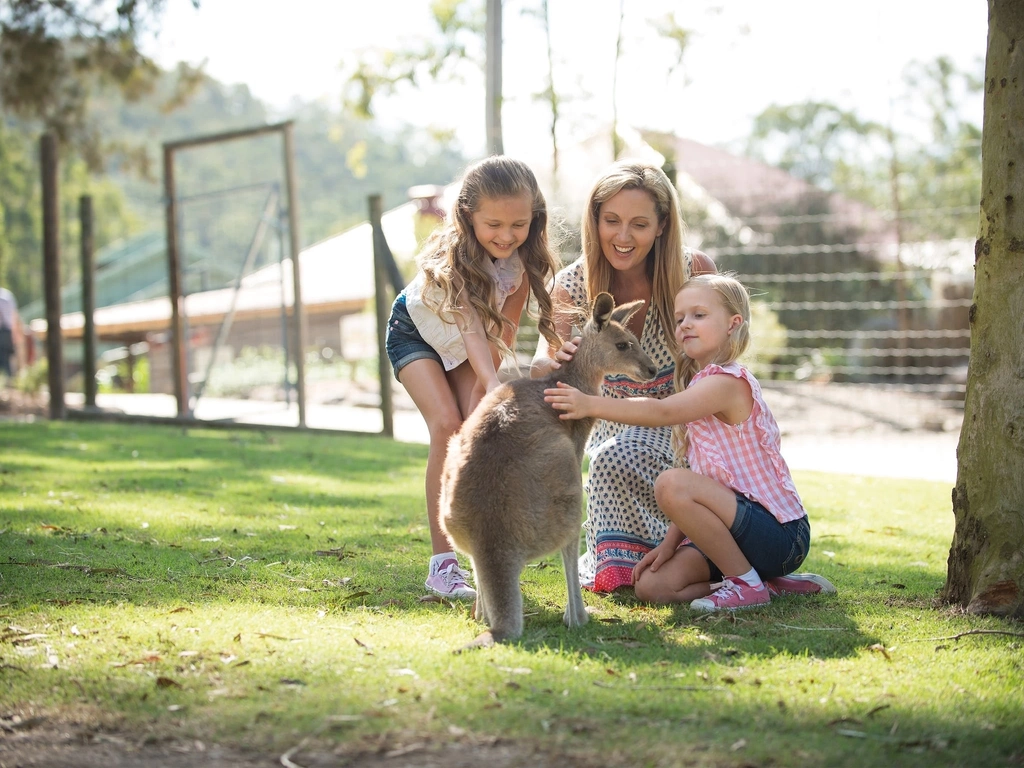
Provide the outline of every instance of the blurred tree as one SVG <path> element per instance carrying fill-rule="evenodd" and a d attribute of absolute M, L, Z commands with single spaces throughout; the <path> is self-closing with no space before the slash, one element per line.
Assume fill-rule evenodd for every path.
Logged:
<path fill-rule="evenodd" d="M 829 102 L 813 101 L 790 105 L 771 105 L 755 118 L 747 149 L 748 153 L 782 169 L 826 191 L 835 191 L 838 179 L 849 179 L 852 187 L 853 169 L 860 167 L 883 151 L 884 128 L 876 123 L 860 120 L 855 114 Z"/>
<path fill-rule="evenodd" d="M 695 35 L 693 30 L 682 26 L 674 13 L 660 19 L 652 20 L 651 24 L 660 37 L 673 43 L 675 47 L 675 60 L 668 70 L 669 79 L 677 70 L 682 71 L 683 82 L 681 88 L 685 89 L 692 82 L 683 69 L 683 62 Z M 678 160 L 673 149 L 666 147 L 656 147 L 665 157 L 664 171 L 675 184 L 677 178 L 677 164 Z"/>
<path fill-rule="evenodd" d="M 544 88 L 541 92 L 534 94 L 534 98 L 544 101 L 548 104 L 551 113 L 550 132 L 552 144 L 552 186 L 551 193 L 552 199 L 558 199 L 559 156 L 558 131 L 562 97 L 555 89 L 554 78 L 554 64 L 548 0 L 541 0 L 538 9 L 527 8 L 522 13 L 535 17 L 541 25 L 543 29 L 546 47 L 547 81 Z"/>
<path fill-rule="evenodd" d="M 772 105 L 756 117 L 747 148 L 748 153 L 824 190 L 836 192 L 900 216 L 902 240 L 911 241 L 971 236 L 981 174 L 980 128 L 963 115 L 965 109 L 980 92 L 980 79 L 957 68 L 951 60 L 943 56 L 929 63 L 914 62 L 905 73 L 906 94 L 900 102 L 904 119 L 899 129 L 864 120 L 830 102 L 810 102 L 788 105 Z"/>
<path fill-rule="evenodd" d="M 166 0 L 124 0 L 116 4 L 91 0 L 0 0 L 0 168 L 0 276 L 19 296 L 25 304 L 40 296 L 39 174 L 36 138 L 41 130 L 53 131 L 62 145 L 61 214 L 64 272 L 67 279 L 76 279 L 78 273 L 77 222 L 78 196 L 88 193 L 94 196 L 97 246 L 130 232 L 137 227 L 122 193 L 113 182 L 94 179 L 116 148 L 121 167 L 143 168 L 138 148 L 111 138 L 95 118 L 95 101 L 114 89 L 121 100 L 134 101 L 152 92 L 162 72 L 137 46 L 140 36 L 155 29 Z M 179 104 L 198 80 L 196 71 L 185 66 L 167 97 L 167 106 Z"/>
<path fill-rule="evenodd" d="M 625 13 L 625 0 L 620 0 L 619 5 L 613 73 L 612 92 L 612 112 L 611 139 L 613 160 L 617 160 L 622 152 L 623 144 L 618 128 L 618 116 L 617 93 L 618 72 L 623 48 L 622 42 Z"/>
<path fill-rule="evenodd" d="M 78 195 L 93 195 L 96 248 L 148 231 L 162 231 L 165 225 L 160 170 L 162 142 L 260 125 L 268 121 L 268 108 L 243 85 L 224 85 L 204 75 L 186 103 L 168 112 L 167 105 L 176 92 L 180 72 L 171 71 L 158 78 L 149 94 L 128 102 L 117 87 L 98 88 L 90 96 L 90 119 L 105 141 L 105 175 L 89 174 L 83 161 L 70 153 L 61 162 L 61 196 L 62 276 L 67 285 L 79 280 Z M 447 184 L 465 163 L 451 133 L 425 131 L 401 126 L 389 129 L 317 103 L 293 104 L 295 126 L 303 247 L 366 220 L 368 194 L 380 193 L 387 208 L 403 204 L 411 184 Z M 0 281 L 16 293 L 22 307 L 41 298 L 41 240 L 37 132 L 32 125 L 6 116 L 0 122 Z M 235 223 L 260 214 L 267 192 L 245 189 L 247 185 L 280 178 L 280 144 L 275 136 L 181 153 L 177 176 L 183 192 L 241 189 L 237 194 L 228 192 L 223 202 L 188 206 L 190 232 L 201 241 L 204 232 L 217 234 L 222 243 L 230 231 L 247 244 L 252 230 L 229 226 L 229 214 Z"/>
<path fill-rule="evenodd" d="M 25 136 L 9 128 L 0 119 L 0 284 L 12 291 L 21 305 L 36 297 L 32 287 L 38 283 L 34 262 L 17 258 L 18 254 L 42 252 L 38 233 L 41 229 L 37 165 L 33 147 Z"/>
<path fill-rule="evenodd" d="M 124 0 L 118 3 L 96 2 L 92 0 L 0 0 L 0 103 L 5 111 L 26 119 L 40 121 L 45 129 L 53 131 L 63 145 L 72 145 L 94 171 L 102 166 L 102 138 L 89 121 L 89 96 L 98 85 L 114 85 L 130 100 L 149 93 L 160 74 L 159 68 L 139 50 L 137 43 L 142 34 L 155 28 L 166 0 Z M 197 8 L 200 0 L 191 0 Z"/>
<path fill-rule="evenodd" d="M 1021 322 L 1021 308 L 1024 304 L 1024 207 L 1021 200 L 1021 162 L 1024 146 L 1024 59 L 1019 46 L 1024 37 L 1024 5 L 1018 0 L 989 0 L 989 29 L 985 81 L 980 229 L 975 251 L 975 293 L 971 311 L 971 348 L 964 417 L 958 448 L 958 475 L 952 498 L 955 527 L 943 596 L 946 601 L 966 607 L 968 612 L 1024 618 L 1024 468 L 1024 377 L 1022 371 L 1024 332 Z"/>
<path fill-rule="evenodd" d="M 899 169 L 900 208 L 916 212 L 906 218 L 904 227 L 908 240 L 969 237 L 976 234 L 976 214 L 980 196 L 982 168 L 981 151 L 981 126 L 964 116 L 965 106 L 975 103 L 982 90 L 982 62 L 978 63 L 978 75 L 959 70 L 949 58 L 941 57 L 929 63 L 912 62 L 905 75 L 909 103 L 925 140 L 914 140 L 905 136 L 901 143 L 908 148 L 900 150 Z"/>
<path fill-rule="evenodd" d="M 373 117 L 375 100 L 392 95 L 403 85 L 416 86 L 423 77 L 436 82 L 455 81 L 460 80 L 459 65 L 467 60 L 482 67 L 480 52 L 477 47 L 483 39 L 485 24 L 485 15 L 478 2 L 471 0 L 430 0 L 431 16 L 437 27 L 439 40 L 423 38 L 410 47 L 400 50 L 373 48 L 358 54 L 353 61 L 342 61 L 342 67 L 350 71 L 343 93 L 343 104 L 350 112 L 363 117 Z"/>
<path fill-rule="evenodd" d="M 21 306 L 25 307 L 42 296 L 42 259 L 39 157 L 37 144 L 23 133 L 0 122 L 0 283 L 14 292 Z M 79 198 L 86 193 L 93 198 L 95 242 L 100 246 L 135 233 L 140 227 L 139 218 L 133 213 L 121 188 L 111 178 L 99 178 L 89 172 L 83 159 L 71 156 L 59 165 L 60 201 L 61 273 L 66 284 L 80 280 L 79 230 Z"/>

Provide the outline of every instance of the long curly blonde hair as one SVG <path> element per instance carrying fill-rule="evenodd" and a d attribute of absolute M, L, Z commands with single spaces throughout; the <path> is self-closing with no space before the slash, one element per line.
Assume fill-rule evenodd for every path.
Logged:
<path fill-rule="evenodd" d="M 487 253 L 474 234 L 471 216 L 481 207 L 482 201 L 527 196 L 531 199 L 532 218 L 527 239 L 517 248 L 532 293 L 537 303 L 536 319 L 539 332 L 553 345 L 560 346 L 562 342 L 555 329 L 549 286 L 559 265 L 548 244 L 548 219 L 546 203 L 533 171 L 523 162 L 504 156 L 490 156 L 468 167 L 463 176 L 460 190 L 443 227 L 433 234 L 416 260 L 425 277 L 424 303 L 442 317 L 454 317 L 460 311 L 460 302 L 468 301 L 480 317 L 488 340 L 506 357 L 512 353 L 501 337 L 506 329 L 515 332 L 517 325 L 499 311 L 496 305 L 495 287 Z M 438 286 L 441 297 L 439 304 L 429 298 L 431 286 Z"/>
<path fill-rule="evenodd" d="M 674 186 L 660 167 L 633 160 L 616 162 L 596 180 L 590 192 L 582 224 L 582 242 L 588 298 L 592 299 L 602 292 L 610 290 L 612 268 L 602 251 L 598 230 L 601 205 L 623 190 L 640 189 L 649 194 L 654 202 L 658 223 L 664 227 L 646 258 L 646 270 L 652 286 L 652 301 L 662 325 L 667 345 L 673 354 L 678 352 L 673 334 L 674 298 L 687 277 L 683 250 L 684 228 L 677 194 Z"/>
<path fill-rule="evenodd" d="M 739 359 L 748 348 L 750 341 L 750 301 L 748 291 L 732 273 L 696 274 L 685 282 L 680 290 L 696 286 L 708 287 L 718 295 L 728 316 L 741 315 L 742 321 L 728 337 L 728 342 L 719 349 L 711 362 L 724 366 Z M 696 361 L 681 351 L 677 354 L 674 377 L 675 392 L 683 392 L 701 368 Z M 672 444 L 677 457 L 680 461 L 684 460 L 688 446 L 688 437 L 686 424 L 672 426 Z"/>

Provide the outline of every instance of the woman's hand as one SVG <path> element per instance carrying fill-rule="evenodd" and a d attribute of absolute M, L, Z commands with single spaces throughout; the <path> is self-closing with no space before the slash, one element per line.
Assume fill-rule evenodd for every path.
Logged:
<path fill-rule="evenodd" d="M 559 419 L 582 419 L 591 415 L 587 409 L 587 400 L 591 397 L 569 385 L 559 381 L 554 388 L 544 389 L 545 401 L 551 404 L 554 409 L 564 411 L 559 415 Z"/>

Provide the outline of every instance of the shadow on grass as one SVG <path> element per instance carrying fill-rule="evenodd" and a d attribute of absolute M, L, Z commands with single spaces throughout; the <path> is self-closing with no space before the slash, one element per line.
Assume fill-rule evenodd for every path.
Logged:
<path fill-rule="evenodd" d="M 878 640 L 861 632 L 854 621 L 844 614 L 840 601 L 833 596 L 779 598 L 768 607 L 730 613 L 702 614 L 683 606 L 669 607 L 647 606 L 636 602 L 622 618 L 599 604 L 606 598 L 586 598 L 593 611 L 588 625 L 570 630 L 562 625 L 562 606 L 550 605 L 527 593 L 523 598 L 526 618 L 523 636 L 510 645 L 532 653 L 550 650 L 621 663 L 633 663 L 645 659 L 692 666 L 719 660 L 772 657 L 780 654 L 813 659 L 842 658 L 856 655 Z"/>

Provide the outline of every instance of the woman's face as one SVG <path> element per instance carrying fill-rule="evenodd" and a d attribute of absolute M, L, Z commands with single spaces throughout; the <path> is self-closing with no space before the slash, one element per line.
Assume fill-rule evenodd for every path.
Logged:
<path fill-rule="evenodd" d="M 604 256 L 613 268 L 619 271 L 630 271 L 642 267 L 657 237 L 664 230 L 664 222 L 659 222 L 654 199 L 649 193 L 641 189 L 623 189 L 601 205 L 598 214 L 598 237 Z"/>

